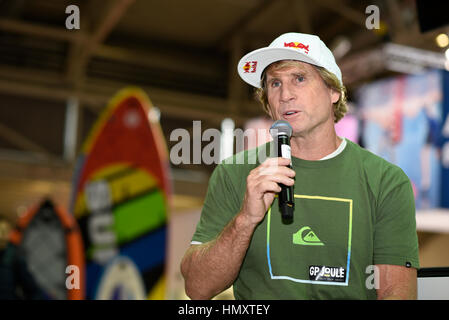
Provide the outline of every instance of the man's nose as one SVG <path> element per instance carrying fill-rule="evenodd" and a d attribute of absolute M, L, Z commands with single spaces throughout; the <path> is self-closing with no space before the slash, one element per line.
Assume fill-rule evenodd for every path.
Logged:
<path fill-rule="evenodd" d="M 282 103 L 288 102 L 295 99 L 295 94 L 291 87 L 288 83 L 286 83 L 281 86 L 281 93 L 280 98 Z"/>

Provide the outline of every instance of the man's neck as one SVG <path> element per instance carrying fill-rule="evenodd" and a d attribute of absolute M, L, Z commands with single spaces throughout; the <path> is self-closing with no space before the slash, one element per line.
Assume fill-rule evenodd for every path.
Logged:
<path fill-rule="evenodd" d="M 310 161 L 318 160 L 330 154 L 336 150 L 339 146 L 342 141 L 342 139 L 337 136 L 335 130 L 331 130 L 327 133 L 323 133 L 315 135 L 299 136 L 292 137 L 290 142 L 291 146 L 291 152 L 292 156 L 305 160 L 312 160 Z"/>

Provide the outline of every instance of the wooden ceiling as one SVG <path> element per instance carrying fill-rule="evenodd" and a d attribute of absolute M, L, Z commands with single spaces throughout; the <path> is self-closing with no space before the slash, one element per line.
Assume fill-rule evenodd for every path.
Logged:
<path fill-rule="evenodd" d="M 334 50 L 343 39 L 351 44 L 351 49 L 338 59 L 350 91 L 361 83 L 383 75 L 381 68 L 375 72 L 359 71 L 351 65 L 353 58 L 376 48 L 387 41 L 440 52 L 433 40 L 437 30 L 423 34 L 419 30 L 415 2 L 408 0 L 381 0 L 371 1 L 349 0 L 189 0 L 0 0 L 0 185 L 3 191 L 0 197 L 0 215 L 14 217 L 26 206 L 46 195 L 52 196 L 64 204 L 68 202 L 72 170 L 76 155 L 92 124 L 113 94 L 125 86 L 136 85 L 144 89 L 161 112 L 161 125 L 170 148 L 173 142 L 169 141 L 170 132 L 176 128 L 192 129 L 192 120 L 202 120 L 202 129 L 218 128 L 225 117 L 232 117 L 239 127 L 248 119 L 262 115 L 261 109 L 254 100 L 250 89 L 236 74 L 237 61 L 247 52 L 269 44 L 276 36 L 289 31 L 316 33 Z M 198 165 L 172 166 L 177 205 L 181 208 L 187 207 L 204 196 L 207 179 L 214 166 Z M 380 8 L 382 30 L 367 30 L 365 23 L 367 16 L 365 8 L 373 4 Z M 80 30 L 68 30 L 65 23 L 68 16 L 65 9 L 70 5 L 77 5 L 80 11 Z M 74 132 L 67 132 L 68 101 L 75 101 L 77 120 Z M 75 143 L 69 146 L 63 143 L 69 134 Z"/>

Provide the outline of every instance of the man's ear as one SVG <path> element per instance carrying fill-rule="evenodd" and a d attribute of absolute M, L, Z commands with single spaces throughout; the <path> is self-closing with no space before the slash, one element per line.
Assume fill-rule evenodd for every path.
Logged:
<path fill-rule="evenodd" d="M 336 89 L 331 88 L 331 98 L 332 104 L 335 104 L 340 98 L 341 94 L 340 92 L 335 90 Z"/>

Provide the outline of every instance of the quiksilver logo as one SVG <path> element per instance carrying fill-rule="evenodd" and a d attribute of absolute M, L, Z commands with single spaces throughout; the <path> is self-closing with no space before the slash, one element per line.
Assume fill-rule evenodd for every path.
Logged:
<path fill-rule="evenodd" d="M 304 245 L 324 246 L 324 245 L 315 233 L 309 226 L 305 226 L 299 230 L 294 234 L 293 235 L 293 244 L 302 245 Z"/>

